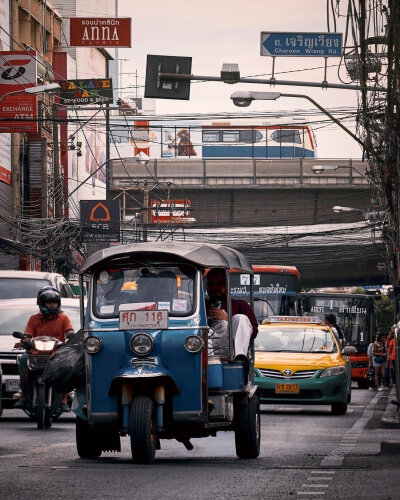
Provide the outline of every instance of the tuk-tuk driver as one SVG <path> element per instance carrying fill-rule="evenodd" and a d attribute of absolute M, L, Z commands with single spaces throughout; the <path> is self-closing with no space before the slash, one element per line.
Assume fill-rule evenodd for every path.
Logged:
<path fill-rule="evenodd" d="M 240 359 L 247 358 L 250 340 L 256 338 L 258 331 L 258 322 L 250 305 L 245 301 L 231 298 L 232 321 L 232 325 L 235 348 L 235 359 Z M 226 312 L 227 308 L 226 281 L 225 269 L 220 268 L 214 268 L 209 271 L 207 275 L 207 287 L 209 298 L 206 302 L 206 310 L 208 318 L 212 318 L 218 320 L 228 320 L 228 316 Z M 223 308 L 213 307 L 217 300 L 221 302 Z"/>

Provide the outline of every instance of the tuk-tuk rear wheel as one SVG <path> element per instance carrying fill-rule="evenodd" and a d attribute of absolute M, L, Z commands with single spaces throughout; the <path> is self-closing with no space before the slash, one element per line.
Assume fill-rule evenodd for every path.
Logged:
<path fill-rule="evenodd" d="M 260 405 L 258 395 L 255 395 L 249 399 L 247 404 L 241 404 L 238 402 L 235 406 L 235 439 L 236 453 L 239 458 L 257 458 L 260 452 L 261 429 L 260 412 Z"/>
<path fill-rule="evenodd" d="M 136 463 L 145 464 L 149 464 L 153 462 L 155 458 L 157 438 L 154 428 L 154 413 L 153 409 L 154 407 L 152 399 L 146 396 L 139 396 L 134 398 L 131 405 L 130 426 L 130 435 L 132 459 Z"/>
<path fill-rule="evenodd" d="M 99 437 L 97 433 L 92 429 L 86 421 L 77 416 L 76 419 L 76 439 L 77 451 L 80 458 L 85 459 L 96 459 L 100 457 L 102 451 Z"/>

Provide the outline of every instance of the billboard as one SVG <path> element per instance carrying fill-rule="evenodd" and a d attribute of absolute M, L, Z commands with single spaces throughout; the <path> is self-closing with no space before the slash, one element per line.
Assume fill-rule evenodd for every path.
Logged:
<path fill-rule="evenodd" d="M 37 97 L 23 92 L 24 88 L 31 87 L 36 85 L 37 71 L 37 62 L 35 58 L 36 54 L 34 51 L 29 52 L 21 51 L 0 51 L 0 133 L 25 132 L 36 132 L 38 128 L 37 117 L 38 117 L 37 104 Z M 6 95 L 14 92 L 22 92 L 12 95 Z"/>
<path fill-rule="evenodd" d="M 120 219 L 121 215 L 120 204 L 120 200 L 80 200 L 81 225 L 83 229 L 82 238 L 85 241 L 120 241 Z"/>
<path fill-rule="evenodd" d="M 86 79 L 66 81 L 60 81 L 60 104 L 69 105 L 81 105 L 103 103 L 111 103 L 113 98 L 112 81 L 110 78 L 103 78 L 99 79 Z"/>
<path fill-rule="evenodd" d="M 0 133 L 0 181 L 10 185 L 12 181 L 11 174 L 11 134 Z M 0 29 L 0 53 L 10 46 L 10 39 L 8 34 L 10 19 L 9 0 L 0 0 L 0 27 L 3 29 Z M 0 56 L 0 63 L 2 59 Z"/>
<path fill-rule="evenodd" d="M 70 18 L 70 46 L 87 46 L 104 48 L 105 47 L 131 47 L 131 18 L 102 18 L 90 17 L 88 18 Z"/>
<path fill-rule="evenodd" d="M 168 200 L 153 200 L 151 203 L 151 224 L 179 224 L 193 222 L 193 220 L 190 216 L 190 200 L 184 199 L 179 200 L 172 199 Z"/>

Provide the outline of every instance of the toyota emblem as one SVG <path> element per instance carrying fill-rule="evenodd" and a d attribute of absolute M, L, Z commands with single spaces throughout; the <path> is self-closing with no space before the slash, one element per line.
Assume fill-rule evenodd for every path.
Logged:
<path fill-rule="evenodd" d="M 293 375 L 292 374 L 292 370 L 288 369 L 284 369 L 286 370 L 283 370 L 283 374 L 287 376 Z"/>

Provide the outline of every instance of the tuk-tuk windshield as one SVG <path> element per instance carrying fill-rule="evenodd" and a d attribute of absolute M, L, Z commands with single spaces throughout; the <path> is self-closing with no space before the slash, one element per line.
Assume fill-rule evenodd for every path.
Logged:
<path fill-rule="evenodd" d="M 195 305 L 194 294 L 194 282 L 196 273 L 195 269 L 189 266 L 163 266 L 139 265 L 128 269 L 109 268 L 98 271 L 95 275 L 94 286 L 93 308 L 97 317 L 111 318 L 119 316 L 119 309 L 122 304 L 132 304 L 132 309 L 141 310 L 151 309 L 168 310 L 171 316 L 186 316 L 194 312 Z"/>

